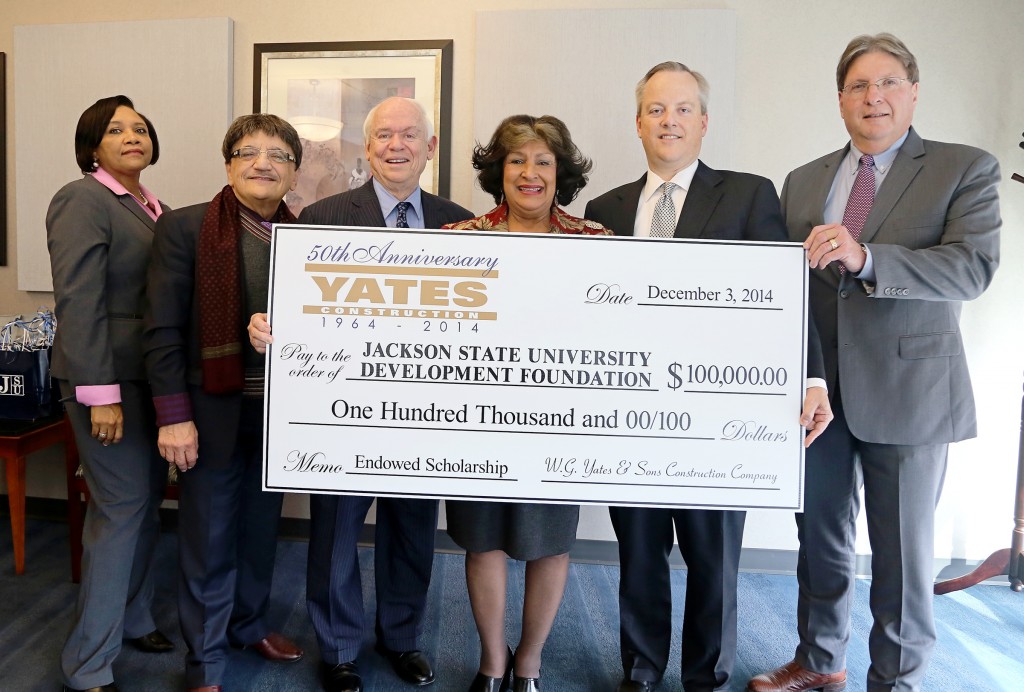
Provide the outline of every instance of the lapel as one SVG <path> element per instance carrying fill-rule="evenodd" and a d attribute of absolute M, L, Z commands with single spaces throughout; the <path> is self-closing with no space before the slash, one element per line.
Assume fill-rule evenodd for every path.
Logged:
<path fill-rule="evenodd" d="M 617 194 L 618 203 L 614 208 L 606 226 L 612 229 L 615 235 L 626 236 L 633 236 L 636 216 L 641 194 L 646 182 L 646 173 L 639 180 L 623 186 Z"/>
<path fill-rule="evenodd" d="M 860 236 L 860 242 L 870 242 L 877 233 L 882 223 L 889 215 L 912 181 L 924 165 L 925 148 L 922 141 L 915 131 L 911 128 L 890 169 L 879 189 Z"/>
<path fill-rule="evenodd" d="M 824 224 L 824 215 L 825 205 L 839 167 L 849 151 L 849 143 L 843 148 L 823 158 L 821 169 L 813 175 L 806 192 L 796 191 L 792 194 L 802 194 L 807 201 L 809 207 L 811 219 L 811 227 Z M 829 276 L 833 284 L 838 285 L 844 275 L 840 272 L 837 263 L 832 263 L 823 270 L 817 270 Z"/>
<path fill-rule="evenodd" d="M 147 229 L 152 232 L 155 227 L 155 222 L 129 194 L 125 195 L 113 195 L 118 204 L 129 212 L 144 224 Z M 91 176 L 85 176 L 84 179 L 91 181 L 91 183 L 109 194 L 114 194 L 107 187 Z"/>
<path fill-rule="evenodd" d="M 355 190 L 352 195 L 353 221 L 353 226 L 374 227 L 385 227 L 386 223 L 371 179 Z"/>
<path fill-rule="evenodd" d="M 698 161 L 698 166 L 686 195 L 674 235 L 675 238 L 698 238 L 702 236 L 708 221 L 711 215 L 724 194 L 718 187 L 722 181 L 722 177 L 715 171 L 706 166 L 702 161 Z"/>
<path fill-rule="evenodd" d="M 153 231 L 155 227 L 155 222 L 135 200 L 129 195 L 125 196 L 118 196 L 119 203 L 141 221 L 142 221 L 149 230 Z"/>
<path fill-rule="evenodd" d="M 439 204 L 437 204 L 437 198 L 433 195 L 421 189 L 421 202 L 423 213 L 425 229 L 439 229 L 447 222 L 440 218 L 440 213 Z"/>

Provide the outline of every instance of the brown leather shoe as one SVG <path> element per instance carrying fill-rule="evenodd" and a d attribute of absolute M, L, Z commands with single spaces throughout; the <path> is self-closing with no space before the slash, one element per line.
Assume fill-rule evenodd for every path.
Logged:
<path fill-rule="evenodd" d="M 294 662 L 300 660 L 304 654 L 303 650 L 279 633 L 270 632 L 267 636 L 258 642 L 243 647 L 255 651 L 268 660 L 280 662 Z"/>
<path fill-rule="evenodd" d="M 751 679 L 746 688 L 747 692 L 808 692 L 814 690 L 821 690 L 825 692 L 838 692 L 846 687 L 846 671 L 824 674 L 811 671 L 802 667 L 795 661 L 791 661 L 780 668 L 758 675 Z"/>

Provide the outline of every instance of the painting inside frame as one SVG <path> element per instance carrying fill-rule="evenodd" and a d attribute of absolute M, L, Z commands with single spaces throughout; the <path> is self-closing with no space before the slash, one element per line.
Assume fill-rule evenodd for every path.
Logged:
<path fill-rule="evenodd" d="M 256 44 L 254 51 L 254 111 L 277 114 L 295 125 L 303 144 L 303 158 L 297 186 L 284 200 L 295 215 L 313 202 L 367 183 L 372 175 L 366 160 L 363 123 L 371 108 L 385 98 L 398 95 L 416 100 L 433 119 L 440 144 L 420 179 L 422 189 L 438 194 L 447 195 L 449 167 L 447 130 L 450 113 L 451 40 L 441 41 L 405 41 L 368 43 Z"/>

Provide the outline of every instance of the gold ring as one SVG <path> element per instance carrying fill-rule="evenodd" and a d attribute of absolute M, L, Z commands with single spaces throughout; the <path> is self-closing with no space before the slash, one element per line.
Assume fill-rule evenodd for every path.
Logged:
<path fill-rule="evenodd" d="M 835 238 L 831 238 L 829 242 L 833 250 L 834 250 L 838 249 L 839 245 L 836 241 Z"/>

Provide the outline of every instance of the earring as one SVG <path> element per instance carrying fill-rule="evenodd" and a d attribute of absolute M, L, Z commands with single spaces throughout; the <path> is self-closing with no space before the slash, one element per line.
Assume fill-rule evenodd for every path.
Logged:
<path fill-rule="evenodd" d="M 98 169 L 99 166 L 98 161 L 99 160 L 94 160 L 92 165 L 93 169 Z"/>

